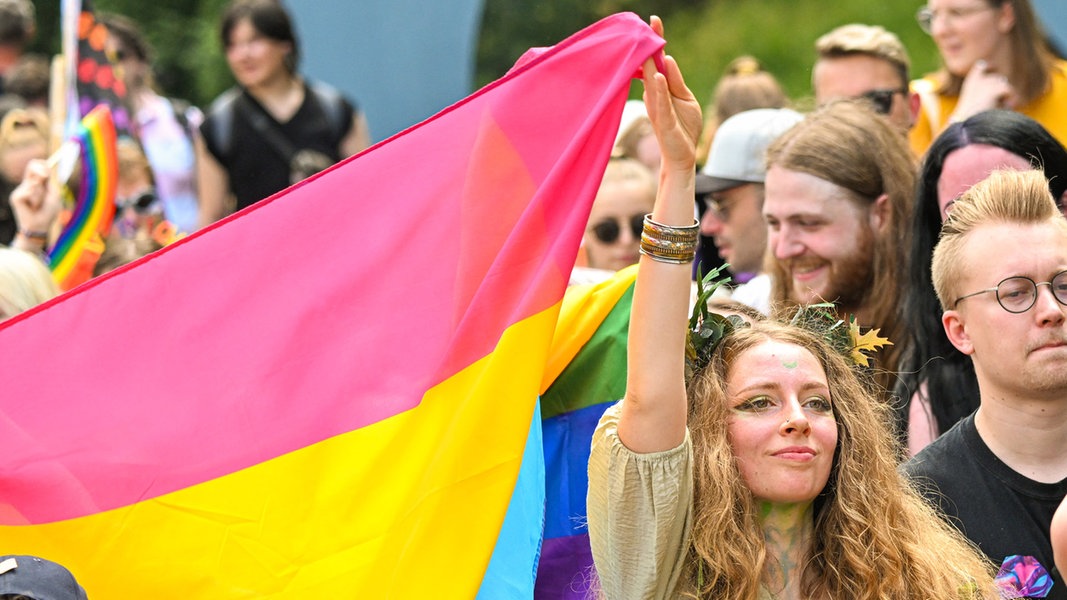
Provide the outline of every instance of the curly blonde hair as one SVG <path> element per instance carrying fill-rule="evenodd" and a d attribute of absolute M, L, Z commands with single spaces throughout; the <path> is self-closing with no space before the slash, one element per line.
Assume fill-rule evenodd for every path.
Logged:
<path fill-rule="evenodd" d="M 893 440 L 889 408 L 874 399 L 847 360 L 817 336 L 803 329 L 765 321 L 726 336 L 706 367 L 690 385 L 688 422 L 694 451 L 694 514 L 691 541 L 678 590 L 680 597 L 725 600 L 753 600 L 758 596 L 766 574 L 776 567 L 774 557 L 768 556 L 754 498 L 743 479 L 728 441 L 726 375 L 732 362 L 749 349 L 769 340 L 799 345 L 811 352 L 826 372 L 839 432 L 830 480 L 815 504 L 814 542 L 800 578 L 804 595 L 813 598 L 957 600 L 961 598 L 996 598 L 993 566 L 974 546 L 938 516 L 896 467 L 903 451 Z"/>

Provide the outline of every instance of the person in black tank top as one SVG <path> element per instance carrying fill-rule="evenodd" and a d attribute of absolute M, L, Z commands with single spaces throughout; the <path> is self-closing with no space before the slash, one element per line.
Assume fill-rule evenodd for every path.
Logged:
<path fill-rule="evenodd" d="M 299 48 L 290 17 L 281 5 L 272 0 L 235 0 L 227 6 L 222 18 L 221 35 L 228 63 L 238 85 L 214 101 L 201 128 L 202 141 L 198 146 L 198 182 L 200 194 L 200 227 L 227 215 L 233 209 L 242 209 L 287 187 L 295 181 L 369 146 L 366 122 L 362 114 L 336 90 L 322 83 L 307 83 L 296 70 Z"/>

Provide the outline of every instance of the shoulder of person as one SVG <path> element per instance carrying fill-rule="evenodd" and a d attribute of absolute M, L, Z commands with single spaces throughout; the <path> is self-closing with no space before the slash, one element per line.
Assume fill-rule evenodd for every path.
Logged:
<path fill-rule="evenodd" d="M 333 130 L 347 132 L 350 126 L 353 115 L 359 112 L 355 103 L 351 101 L 337 88 L 327 83 L 309 78 L 305 80 L 307 87 L 323 110 Z"/>

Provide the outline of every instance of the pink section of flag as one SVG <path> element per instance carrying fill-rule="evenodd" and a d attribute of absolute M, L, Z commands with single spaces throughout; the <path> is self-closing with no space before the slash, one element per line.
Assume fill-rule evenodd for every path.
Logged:
<path fill-rule="evenodd" d="M 7 353 L 0 367 L 5 390 L 0 405 L 0 524 L 39 523 L 71 518 L 136 502 L 220 476 L 416 407 L 426 390 L 491 352 L 505 328 L 551 306 L 561 297 L 636 67 L 664 43 L 633 14 L 611 17 L 569 39 L 458 104 L 354 158 L 144 259 L 0 325 L 0 345 Z"/>

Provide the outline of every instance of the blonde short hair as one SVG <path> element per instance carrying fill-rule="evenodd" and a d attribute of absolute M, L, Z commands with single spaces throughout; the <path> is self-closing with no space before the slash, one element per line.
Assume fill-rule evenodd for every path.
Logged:
<path fill-rule="evenodd" d="M 966 242 L 972 232 L 983 225 L 994 224 L 1012 224 L 1037 225 L 1046 223 L 1059 227 L 1067 237 L 1067 223 L 1050 194 L 1048 181 L 1041 170 L 996 170 L 986 179 L 974 185 L 956 201 L 942 226 L 940 238 L 933 252 L 932 277 L 935 290 L 943 310 L 951 310 L 960 294 L 959 287 L 965 269 L 969 267 L 965 251 Z"/>
<path fill-rule="evenodd" d="M 9 318 L 31 308 L 56 296 L 59 292 L 50 272 L 40 259 L 24 251 L 0 246 L 0 320 Z"/>
<path fill-rule="evenodd" d="M 836 28 L 817 39 L 815 46 L 819 59 L 829 59 L 855 55 L 864 55 L 884 60 L 891 64 L 901 77 L 902 88 L 906 88 L 909 82 L 910 59 L 904 46 L 898 37 L 881 26 L 875 26 L 860 24 L 848 24 Z"/>

